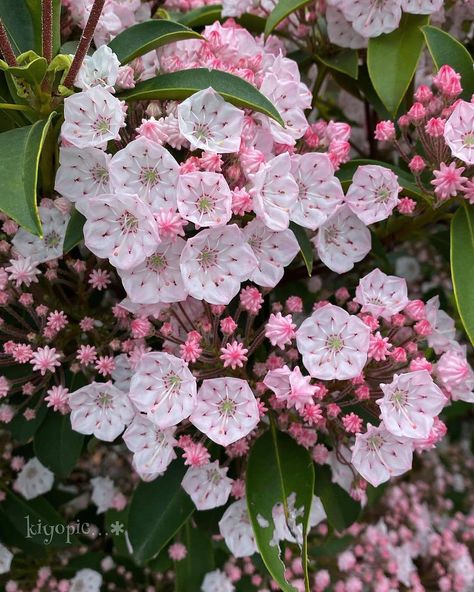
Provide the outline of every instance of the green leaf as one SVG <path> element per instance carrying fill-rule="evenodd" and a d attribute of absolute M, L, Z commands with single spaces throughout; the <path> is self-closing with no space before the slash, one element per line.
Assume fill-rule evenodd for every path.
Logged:
<path fill-rule="evenodd" d="M 214 568 L 214 560 L 212 544 L 210 536 L 204 532 L 192 527 L 189 520 L 188 520 L 182 530 L 181 535 L 178 540 L 186 546 L 187 554 L 184 559 L 174 563 L 174 567 L 176 576 L 175 585 L 175 592 L 200 592 L 202 582 L 206 573 L 211 572 Z"/>
<path fill-rule="evenodd" d="M 107 534 L 112 540 L 115 553 L 122 557 L 130 557 L 130 553 L 127 545 L 126 536 L 126 532 L 128 520 L 128 515 L 129 509 L 127 506 L 125 509 L 120 511 L 113 509 L 106 510 L 105 518 L 105 522 L 107 530 Z"/>
<path fill-rule="evenodd" d="M 69 415 L 63 415 L 55 411 L 49 410 L 48 415 L 36 433 L 34 439 L 34 451 L 40 462 L 51 470 L 59 477 L 67 477 L 73 469 L 80 455 L 83 446 L 84 436 L 72 430 L 70 419 Z"/>
<path fill-rule="evenodd" d="M 182 24 L 168 20 L 150 20 L 131 26 L 115 37 L 108 45 L 117 56 L 121 64 L 123 65 L 144 54 L 166 44 L 186 39 L 193 38 L 202 39 L 200 34 L 187 27 Z"/>
<path fill-rule="evenodd" d="M 247 468 L 246 494 L 249 513 L 259 551 L 266 566 L 271 575 L 284 592 L 294 592 L 295 588 L 285 580 L 285 567 L 281 559 L 279 546 L 272 544 L 274 529 L 272 510 L 276 504 L 283 504 L 286 516 L 288 513 L 288 499 L 292 494 L 296 494 L 295 508 L 303 508 L 304 512 L 301 521 L 304 542 L 302 552 L 303 565 L 307 568 L 306 540 L 308 524 L 312 501 L 314 484 L 314 473 L 313 464 L 308 451 L 301 447 L 289 436 L 277 431 L 272 422 L 272 429 L 263 434 L 255 443 L 250 452 Z"/>
<path fill-rule="evenodd" d="M 282 118 L 272 103 L 253 86 L 241 78 L 223 71 L 211 70 L 204 68 L 198 68 L 179 71 L 161 75 L 138 84 L 134 88 L 118 95 L 122 99 L 127 101 L 140 100 L 178 100 L 185 99 L 198 91 L 212 87 L 227 101 L 239 107 L 247 108 L 264 114 L 272 118 L 282 125 L 284 125 Z"/>
<path fill-rule="evenodd" d="M 0 60 L 0 68 L 5 71 L 8 71 L 11 75 L 24 80 L 31 85 L 39 85 L 43 80 L 47 70 L 48 64 L 45 58 L 41 57 L 37 57 L 33 58 L 35 54 L 32 52 L 25 52 L 30 55 L 33 59 L 24 65 L 10 67 L 2 60 Z"/>
<path fill-rule="evenodd" d="M 76 210 L 74 210 L 69 221 L 66 231 L 63 248 L 63 252 L 67 253 L 83 240 L 83 227 L 86 220 L 84 216 Z"/>
<path fill-rule="evenodd" d="M 32 125 L 7 131 L 0 134 L 0 176 L 2 180 L 2 191 L 0 197 L 0 210 L 12 218 L 21 226 L 33 234 L 41 236 L 42 230 L 36 200 L 36 192 L 39 161 L 41 152 L 50 123 L 55 114 L 54 112 L 47 120 L 38 121 Z"/>
<path fill-rule="evenodd" d="M 464 328 L 472 344 L 474 344 L 474 276 L 471 272 L 474 259 L 474 209 L 471 205 L 463 204 L 456 212 L 452 220 L 451 227 L 451 269 L 453 286 L 456 303 Z"/>
<path fill-rule="evenodd" d="M 315 494 L 320 498 L 327 515 L 328 523 L 338 531 L 342 531 L 347 528 L 357 520 L 361 512 L 361 507 L 359 503 L 352 499 L 348 493 L 337 484 L 332 482 L 330 469 L 326 466 L 317 466 L 315 470 Z"/>
<path fill-rule="evenodd" d="M 470 101 L 471 96 L 474 92 L 474 61 L 467 49 L 458 41 L 448 33 L 433 26 L 425 26 L 421 29 L 425 37 L 428 48 L 437 69 L 446 64 L 450 66 L 461 75 L 461 81 L 463 89 L 462 98 L 467 101 Z"/>
<path fill-rule="evenodd" d="M 11 422 L 6 426 L 9 430 L 16 441 L 21 444 L 26 444 L 34 435 L 41 425 L 45 418 L 47 413 L 47 409 L 46 405 L 38 404 L 42 394 L 38 393 L 30 400 L 29 404 L 25 409 L 36 409 L 36 414 L 34 418 L 30 420 L 26 419 L 22 413 L 17 413 Z"/>
<path fill-rule="evenodd" d="M 309 4 L 311 0 L 279 0 L 279 1 L 268 17 L 265 28 L 265 35 L 267 36 L 286 18 L 292 13 Z"/>
<path fill-rule="evenodd" d="M 193 10 L 185 12 L 184 14 L 178 16 L 177 19 L 181 23 L 189 27 L 199 27 L 209 25 L 220 19 L 221 17 L 222 6 L 220 4 L 203 6 L 202 6 Z"/>
<path fill-rule="evenodd" d="M 300 247 L 300 251 L 306 267 L 309 277 L 312 277 L 312 272 L 314 256 L 314 248 L 311 242 L 305 229 L 299 225 L 293 222 L 290 222 L 290 228 L 293 232 L 297 240 Z"/>
<path fill-rule="evenodd" d="M 353 49 L 345 49 L 335 54 L 327 56 L 316 55 L 318 60 L 331 69 L 347 75 L 354 79 L 358 79 L 358 52 Z"/>
<path fill-rule="evenodd" d="M 424 43 L 424 36 L 420 28 L 428 22 L 428 16 L 404 13 L 398 28 L 392 32 L 369 40 L 367 55 L 367 61 L 370 78 L 378 95 L 389 112 L 395 115 L 415 73 Z"/>
<path fill-rule="evenodd" d="M 156 556 L 160 551 L 186 521 L 194 511 L 194 505 L 189 497 L 181 487 L 181 482 L 187 469 L 180 460 L 176 460 L 170 465 L 165 474 L 151 482 L 141 482 L 137 487 L 133 495 L 129 510 L 128 525 L 128 533 L 134 556 L 138 562 L 142 563 Z"/>

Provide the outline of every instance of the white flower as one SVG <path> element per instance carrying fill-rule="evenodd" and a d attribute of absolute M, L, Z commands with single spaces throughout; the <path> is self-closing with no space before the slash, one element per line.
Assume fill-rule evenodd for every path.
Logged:
<path fill-rule="evenodd" d="M 5 546 L 0 543 L 0 575 L 8 573 L 10 569 L 12 558 L 13 560 L 13 555 Z"/>
<path fill-rule="evenodd" d="M 79 71 L 74 84 L 79 88 L 85 90 L 94 86 L 100 86 L 109 89 L 115 85 L 119 71 L 120 63 L 117 57 L 107 45 L 102 45 L 96 50 L 92 56 L 86 56 Z"/>
<path fill-rule="evenodd" d="M 426 302 L 425 308 L 426 318 L 430 324 L 432 331 L 430 335 L 428 335 L 427 340 L 429 347 L 433 348 L 436 354 L 441 354 L 448 350 L 452 346 L 455 341 L 455 337 L 456 333 L 454 320 L 445 312 L 439 308 L 439 297 L 435 296 Z"/>
<path fill-rule="evenodd" d="M 70 582 L 71 586 L 69 589 L 69 592 L 99 592 L 102 584 L 102 576 L 98 572 L 91 569 L 85 568 L 77 572 L 74 577 Z"/>
<path fill-rule="evenodd" d="M 387 320 L 405 308 L 409 302 L 407 294 L 407 285 L 405 279 L 394 276 L 388 276 L 377 268 L 362 278 L 361 278 L 356 289 L 356 294 L 354 301 L 362 306 L 361 311 L 370 313 L 375 317 L 381 317 Z"/>
<path fill-rule="evenodd" d="M 49 469 L 42 465 L 40 461 L 35 457 L 33 457 L 24 465 L 15 482 L 14 487 L 15 490 L 22 494 L 25 499 L 29 500 L 48 492 L 52 489 L 54 481 L 54 475 Z"/>
<path fill-rule="evenodd" d="M 255 539 L 248 513 L 246 499 L 241 499 L 230 505 L 225 512 L 219 522 L 219 530 L 232 554 L 237 558 L 249 556 L 253 555 L 257 550 Z"/>
<path fill-rule="evenodd" d="M 190 467 L 183 478 L 182 487 L 191 498 L 198 510 L 209 510 L 224 505 L 227 501 L 231 491 L 232 485 L 232 480 L 227 475 L 227 468 L 221 468 L 218 461 L 213 462 L 199 467 Z"/>
<path fill-rule="evenodd" d="M 108 477 L 99 477 L 91 478 L 92 491 L 91 500 L 97 507 L 97 512 L 98 514 L 106 512 L 109 509 L 113 507 L 114 498 L 118 492 L 112 480 Z"/>
<path fill-rule="evenodd" d="M 231 218 L 232 195 L 225 177 L 219 173 L 203 171 L 205 172 L 194 172 L 181 175 L 178 182 L 177 194 L 178 202 L 178 210 L 183 218 L 192 222 L 198 227 L 204 226 L 208 227 L 226 224 Z"/>
<path fill-rule="evenodd" d="M 235 589 L 231 581 L 226 575 L 225 573 L 219 570 L 215 570 L 206 574 L 202 583 L 201 588 L 201 592 L 233 592 Z"/>

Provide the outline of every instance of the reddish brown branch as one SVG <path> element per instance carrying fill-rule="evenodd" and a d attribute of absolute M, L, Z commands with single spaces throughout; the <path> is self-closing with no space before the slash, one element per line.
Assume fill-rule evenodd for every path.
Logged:
<path fill-rule="evenodd" d="M 53 41 L 52 22 L 53 18 L 52 11 L 52 0 L 42 0 L 42 54 L 49 64 L 53 57 Z"/>
<path fill-rule="evenodd" d="M 12 67 L 17 66 L 17 62 L 16 57 L 5 29 L 2 21 L 0 18 L 0 50 L 7 64 Z"/>

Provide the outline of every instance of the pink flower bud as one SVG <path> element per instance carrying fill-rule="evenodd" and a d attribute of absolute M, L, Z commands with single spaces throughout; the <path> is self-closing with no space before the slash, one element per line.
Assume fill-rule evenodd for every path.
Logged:
<path fill-rule="evenodd" d="M 418 174 L 422 172 L 426 166 L 425 162 L 421 156 L 417 155 L 410 160 L 409 167 L 414 174 Z"/>

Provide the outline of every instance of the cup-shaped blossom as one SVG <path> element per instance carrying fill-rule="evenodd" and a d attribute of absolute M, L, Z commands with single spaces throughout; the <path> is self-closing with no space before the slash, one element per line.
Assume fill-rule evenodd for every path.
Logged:
<path fill-rule="evenodd" d="M 357 434 L 353 449 L 351 463 L 363 478 L 375 487 L 392 478 L 400 475 L 411 469 L 413 458 L 413 440 L 394 435 L 386 429 L 382 422 L 377 428 L 369 423 L 365 434 Z"/>
<path fill-rule="evenodd" d="M 103 258 L 108 258 L 111 264 L 118 268 L 130 269 L 141 263 L 148 257 L 152 255 L 160 241 L 158 225 L 149 206 L 136 195 L 122 194 L 105 194 L 89 200 L 85 212 L 87 220 L 84 226 L 84 237 L 86 246 L 97 256 Z"/>
<path fill-rule="evenodd" d="M 225 178 L 221 173 L 205 172 L 193 172 L 181 175 L 178 182 L 177 193 L 178 210 L 183 218 L 192 222 L 199 227 L 203 226 L 208 227 L 226 224 L 231 219 L 232 194 Z"/>
<path fill-rule="evenodd" d="M 246 225 L 243 229 L 243 233 L 247 241 L 256 257 L 258 264 L 250 276 L 249 279 L 258 285 L 269 288 L 275 287 L 283 277 L 285 267 L 290 264 L 300 249 L 299 245 L 292 231 L 288 229 L 278 232 L 270 231 L 260 219 L 256 218 Z"/>
<path fill-rule="evenodd" d="M 443 0 L 401 0 L 402 8 L 404 12 L 408 12 L 412 14 L 423 14 L 427 15 L 432 14 L 442 9 L 443 4 Z"/>
<path fill-rule="evenodd" d="M 176 190 L 179 173 L 179 165 L 170 153 L 160 144 L 142 136 L 128 144 L 114 155 L 110 163 L 110 182 L 114 192 L 120 193 L 136 194 L 151 207 L 154 214 L 159 208 L 176 209 Z"/>
<path fill-rule="evenodd" d="M 43 230 L 43 237 L 41 238 L 28 232 L 22 228 L 17 231 L 12 241 L 15 251 L 24 257 L 29 257 L 32 262 L 36 263 L 40 263 L 56 259 L 63 255 L 63 247 L 66 231 L 70 218 L 69 214 L 64 214 L 56 208 L 39 207 L 38 210 Z"/>
<path fill-rule="evenodd" d="M 233 555 L 238 558 L 243 557 L 248 557 L 257 552 L 257 547 L 252 527 L 249 518 L 246 501 L 244 498 L 231 504 L 227 509 L 219 522 L 219 530 L 224 539 L 227 546 Z"/>
<path fill-rule="evenodd" d="M 346 203 L 355 214 L 367 225 L 388 218 L 399 201 L 398 195 L 401 189 L 398 183 L 398 178 L 390 169 L 376 165 L 364 165 L 358 167 L 353 176 L 353 179 L 346 196 Z"/>
<path fill-rule="evenodd" d="M 246 436 L 255 428 L 259 421 L 259 413 L 256 399 L 247 381 L 231 377 L 223 377 L 204 380 L 197 394 L 197 404 L 190 417 L 190 421 L 209 438 L 222 446 L 226 446 Z"/>
<path fill-rule="evenodd" d="M 162 429 L 174 426 L 184 419 L 188 418 L 196 405 L 196 380 L 184 360 L 163 352 L 150 352 L 141 357 L 131 381 L 130 390 L 130 397 L 138 410 L 146 414 L 153 423 Z"/>
<path fill-rule="evenodd" d="M 303 409 L 306 405 L 310 405 L 314 403 L 313 397 L 319 390 L 318 386 L 310 384 L 311 377 L 302 375 L 300 368 L 296 366 L 292 371 L 286 365 L 281 368 L 269 371 L 262 382 L 274 393 L 277 399 L 285 402 L 288 408 L 294 407 L 298 410 Z"/>
<path fill-rule="evenodd" d="M 22 468 L 14 484 L 14 489 L 22 495 L 25 499 L 30 500 L 46 493 L 52 489 L 54 482 L 54 473 L 42 464 L 36 456 L 28 460 Z"/>
<path fill-rule="evenodd" d="M 111 89 L 116 83 L 119 73 L 120 63 L 115 53 L 106 45 L 101 45 L 91 56 L 87 55 L 84 60 L 78 73 L 75 80 L 75 86 L 84 90 L 96 86 L 100 86 Z"/>
<path fill-rule="evenodd" d="M 320 227 L 344 200 L 344 196 L 341 184 L 334 174 L 334 168 L 327 154 L 317 153 L 308 153 L 301 155 L 292 155 L 291 160 L 291 171 L 298 186 L 298 197 L 290 211 L 290 219 L 303 227 L 315 230 Z"/>
<path fill-rule="evenodd" d="M 232 487 L 232 480 L 227 475 L 228 468 L 220 468 L 218 460 L 202 466 L 190 467 L 186 473 L 182 481 L 182 487 L 191 498 L 198 510 L 207 510 L 222 506 L 227 503 Z"/>
<path fill-rule="evenodd" d="M 269 229 L 276 231 L 281 231 L 288 228 L 290 219 L 290 211 L 298 197 L 298 186 L 291 172 L 291 162 L 289 154 L 285 152 L 264 163 L 257 172 L 250 176 L 252 187 L 250 191 L 253 201 L 253 210 Z"/>
<path fill-rule="evenodd" d="M 439 296 L 435 296 L 426 302 L 425 311 L 426 316 L 431 328 L 431 334 L 427 336 L 427 340 L 429 347 L 433 348 L 436 354 L 441 354 L 449 349 L 455 342 L 456 329 L 454 320 L 444 311 L 440 309 Z"/>
<path fill-rule="evenodd" d="M 402 14 L 401 5 L 401 0 L 342 0 L 338 4 L 339 9 L 342 11 L 346 19 L 351 22 L 354 29 L 365 38 L 376 37 L 384 33 L 389 33 L 395 30 L 399 25 Z"/>
<path fill-rule="evenodd" d="M 457 158 L 470 165 L 474 165 L 474 104 L 469 102 L 460 100 L 456 105 L 452 113 L 446 122 L 444 129 L 444 138 L 446 142 L 451 150 L 453 157 Z"/>
<path fill-rule="evenodd" d="M 106 441 L 113 441 L 131 421 L 135 412 L 128 396 L 109 382 L 104 383 L 93 382 L 71 393 L 69 397 L 69 405 L 71 409 L 71 421 L 72 429 L 80 433 L 88 435 L 93 434 L 96 438 Z"/>
<path fill-rule="evenodd" d="M 118 139 L 120 129 L 125 126 L 125 104 L 99 85 L 82 92 L 74 94 L 64 100 L 64 122 L 61 128 L 61 134 L 62 138 L 77 148 L 87 148 L 92 147 L 105 148 L 108 141 Z"/>
<path fill-rule="evenodd" d="M 240 147 L 244 116 L 244 112 L 224 100 L 213 88 L 209 87 L 192 95 L 178 106 L 178 120 L 180 133 L 189 141 L 192 149 L 200 149 L 216 153 L 237 153 Z"/>
<path fill-rule="evenodd" d="M 90 198 L 110 191 L 109 176 L 109 167 L 111 156 L 97 148 L 78 148 L 73 147 L 61 147 L 60 152 L 60 163 L 55 180 L 55 190 L 63 196 L 73 202 L 86 202 Z"/>
<path fill-rule="evenodd" d="M 163 241 L 156 247 L 154 252 L 141 263 L 130 269 L 117 269 L 130 301 L 140 304 L 156 304 L 161 302 L 168 303 L 179 302 L 185 300 L 187 296 L 187 290 L 183 281 L 180 269 L 180 257 L 186 242 L 178 237 L 173 241 Z"/>
<path fill-rule="evenodd" d="M 367 312 L 371 314 L 375 317 L 381 317 L 388 320 L 394 315 L 405 308 L 409 301 L 407 294 L 407 287 L 405 279 L 394 276 L 388 276 L 377 268 L 362 278 L 361 278 L 356 289 L 356 294 L 354 301 L 358 303 L 362 306 L 362 312 Z"/>
<path fill-rule="evenodd" d="M 371 248 L 371 236 L 368 227 L 344 204 L 320 227 L 314 242 L 319 257 L 328 268 L 338 273 L 343 273 L 353 268 L 355 263 L 361 261 L 369 252 Z"/>
<path fill-rule="evenodd" d="M 420 370 L 399 375 L 395 374 L 393 380 L 390 384 L 381 384 L 380 387 L 385 395 L 377 401 L 381 411 L 381 416 L 387 430 L 396 436 L 403 436 L 409 438 L 427 438 L 433 426 L 434 419 L 441 411 L 447 402 L 447 399 L 426 370 Z"/>
<path fill-rule="evenodd" d="M 470 403 L 474 403 L 474 372 L 466 357 L 465 347 L 461 347 L 457 345 L 454 345 L 444 353 L 439 359 L 435 369 L 437 378 L 439 382 L 447 391 L 453 400 L 462 400 Z"/>
<path fill-rule="evenodd" d="M 133 453 L 133 464 L 139 475 L 145 480 L 150 480 L 160 474 L 164 473 L 169 465 L 176 457 L 174 447 L 178 444 L 174 437 L 174 428 L 160 429 L 144 415 L 140 414 L 136 414 L 132 422 L 124 433 L 123 438 L 127 446 Z"/>
<path fill-rule="evenodd" d="M 297 348 L 303 357 L 303 362 L 312 377 L 327 380 L 335 379 L 344 380 L 354 378 L 360 374 L 367 360 L 367 356 L 370 340 L 370 329 L 362 320 L 337 306 L 327 304 L 314 312 L 309 318 L 304 321 L 296 333 Z"/>
<path fill-rule="evenodd" d="M 200 232 L 192 238 L 188 240 L 181 254 L 180 264 L 182 276 L 190 295 L 199 300 L 205 300 L 211 304 L 221 305 L 228 304 L 239 291 L 241 283 L 248 279 L 257 266 L 258 262 L 251 248 L 247 243 L 243 234 L 236 224 L 219 227 L 214 227 Z"/>

